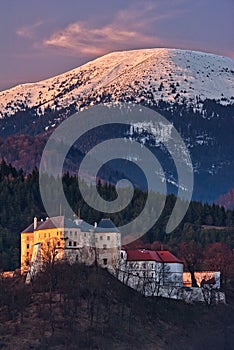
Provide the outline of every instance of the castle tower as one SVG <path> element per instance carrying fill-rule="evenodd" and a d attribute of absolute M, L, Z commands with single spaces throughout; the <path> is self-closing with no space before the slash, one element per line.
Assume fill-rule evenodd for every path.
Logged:
<path fill-rule="evenodd" d="M 102 219 L 97 226 L 94 231 L 95 235 L 95 247 L 97 263 L 102 267 L 115 268 L 118 263 L 120 258 L 121 242 L 121 233 L 110 219 Z"/>

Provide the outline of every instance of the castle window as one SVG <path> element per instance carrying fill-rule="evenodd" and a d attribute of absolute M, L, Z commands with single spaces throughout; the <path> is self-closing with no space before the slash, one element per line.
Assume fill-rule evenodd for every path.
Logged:
<path fill-rule="evenodd" d="M 124 257 L 123 252 L 121 252 L 121 259 L 125 258 Z"/>
<path fill-rule="evenodd" d="M 104 237 L 100 236 L 100 240 L 104 239 L 102 238 Z"/>
<path fill-rule="evenodd" d="M 59 233 L 57 230 L 57 235 L 58 237 Z"/>
<path fill-rule="evenodd" d="M 103 244 L 103 249 L 106 249 L 107 247 L 107 245 L 105 244 Z"/>
<path fill-rule="evenodd" d="M 86 231 L 84 234 L 84 237 L 86 237 Z"/>
<path fill-rule="evenodd" d="M 69 242 L 69 246 L 72 246 L 72 242 L 70 240 Z"/>
<path fill-rule="evenodd" d="M 74 241 L 73 244 L 73 246 L 76 246 L 77 244 L 78 243 Z"/>
<path fill-rule="evenodd" d="M 110 240 L 110 236 L 107 236 L 107 240 Z"/>
<path fill-rule="evenodd" d="M 75 236 L 77 236 L 77 231 L 75 231 Z"/>
<path fill-rule="evenodd" d="M 27 244 L 27 249 L 29 249 L 29 244 Z"/>
<path fill-rule="evenodd" d="M 71 230 L 70 233 L 71 237 L 73 234 L 73 232 Z"/>
<path fill-rule="evenodd" d="M 68 233 L 68 231 L 64 231 L 64 234 L 67 235 Z M 61 232 L 60 233 L 61 235 Z"/>
<path fill-rule="evenodd" d="M 107 258 L 104 258 L 103 261 L 103 265 L 107 265 Z"/>
<path fill-rule="evenodd" d="M 28 235 L 26 239 L 27 239 L 28 242 L 29 240 L 29 236 Z"/>
<path fill-rule="evenodd" d="M 154 268 L 154 264 L 151 264 L 152 270 Z"/>
<path fill-rule="evenodd" d="M 46 233 L 44 233 L 44 238 L 46 238 Z"/>
<path fill-rule="evenodd" d="M 58 240 L 57 245 L 60 246 L 60 241 L 59 242 Z"/>
<path fill-rule="evenodd" d="M 27 254 L 27 258 L 29 256 L 29 252 L 27 252 L 26 256 Z"/>
<path fill-rule="evenodd" d="M 144 263 L 142 264 L 143 268 L 146 268 L 146 263 Z"/>

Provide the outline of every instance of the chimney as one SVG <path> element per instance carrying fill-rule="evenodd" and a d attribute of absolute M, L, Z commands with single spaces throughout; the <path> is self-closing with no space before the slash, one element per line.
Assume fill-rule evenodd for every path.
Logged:
<path fill-rule="evenodd" d="M 36 230 L 37 226 L 37 217 L 35 215 L 34 219 L 34 223 L 33 221 L 34 226 L 34 230 Z"/>

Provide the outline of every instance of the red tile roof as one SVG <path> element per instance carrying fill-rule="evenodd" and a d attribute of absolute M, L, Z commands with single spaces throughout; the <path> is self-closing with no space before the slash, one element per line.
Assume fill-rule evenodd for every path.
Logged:
<path fill-rule="evenodd" d="M 171 253 L 168 251 L 155 251 L 144 249 L 139 249 L 135 250 L 127 250 L 127 261 L 152 261 L 168 263 L 183 263 L 182 261 L 177 258 Z"/>
<path fill-rule="evenodd" d="M 159 255 L 163 262 L 168 263 L 184 263 L 180 260 L 170 252 L 168 251 L 157 251 L 158 256 Z"/>
<path fill-rule="evenodd" d="M 127 261 L 154 261 L 161 262 L 161 260 L 156 251 L 147 250 L 143 249 L 138 249 L 136 250 L 127 250 Z"/>

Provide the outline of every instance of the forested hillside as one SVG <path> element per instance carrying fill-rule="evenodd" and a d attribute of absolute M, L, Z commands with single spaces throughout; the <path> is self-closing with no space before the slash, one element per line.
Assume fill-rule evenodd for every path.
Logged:
<path fill-rule="evenodd" d="M 39 174 L 37 169 L 26 176 L 22 170 L 17 170 L 2 159 L 0 166 L 0 246 L 1 268 L 5 270 L 11 270 L 19 267 L 20 245 L 20 232 L 31 223 L 35 215 L 40 219 L 45 219 L 47 215 L 44 209 L 40 196 L 38 180 Z M 189 243 L 193 241 L 203 249 L 213 243 L 220 243 L 226 245 L 231 251 L 234 247 L 234 211 L 225 209 L 216 205 L 208 205 L 207 203 L 191 202 L 188 212 L 179 226 L 174 232 L 168 235 L 164 231 L 176 199 L 173 195 L 168 195 L 165 208 L 159 220 L 146 235 L 142 237 L 140 242 L 135 242 L 135 245 L 141 246 L 149 244 L 156 245 L 164 244 L 174 251 L 177 252 L 181 242 Z M 96 221 L 98 222 L 102 217 L 110 217 L 118 227 L 130 221 L 140 213 L 144 205 L 147 194 L 137 189 L 135 191 L 131 204 L 121 212 L 110 215 L 98 212 L 88 206 L 83 200 L 79 191 L 78 182 L 76 176 L 65 174 L 63 178 L 64 190 L 73 210 L 77 213 L 80 208 L 82 218 L 92 224 Z M 98 183 L 98 190 L 103 197 L 108 200 L 113 200 L 116 195 L 116 191 L 113 185 L 104 184 Z M 59 216 L 59 208 L 57 214 Z"/>

